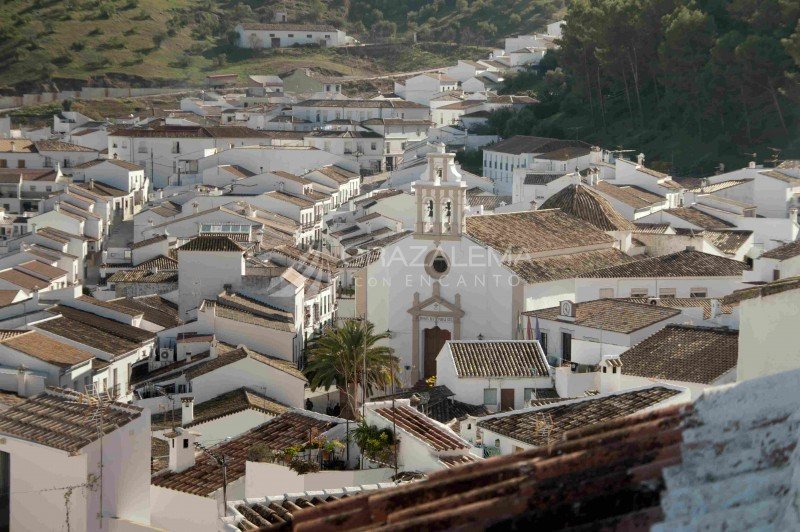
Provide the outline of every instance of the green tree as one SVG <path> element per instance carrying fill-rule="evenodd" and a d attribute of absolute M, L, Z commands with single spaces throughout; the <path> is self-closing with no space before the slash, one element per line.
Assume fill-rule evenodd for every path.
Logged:
<path fill-rule="evenodd" d="M 358 415 L 359 401 L 357 396 L 359 388 L 365 386 L 368 396 L 375 388 L 384 388 L 398 382 L 399 362 L 393 353 L 393 349 L 384 345 L 379 345 L 381 341 L 389 337 L 388 332 L 376 334 L 372 323 L 365 321 L 345 321 L 342 325 L 329 328 L 311 342 L 307 349 L 307 363 L 305 371 L 312 389 L 336 386 L 346 398 L 347 404 L 343 406 L 344 415 L 354 418 Z"/>

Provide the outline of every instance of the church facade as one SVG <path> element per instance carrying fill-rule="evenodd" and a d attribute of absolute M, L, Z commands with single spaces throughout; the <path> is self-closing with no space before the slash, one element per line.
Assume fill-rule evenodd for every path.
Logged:
<path fill-rule="evenodd" d="M 418 381 L 435 375 L 437 355 L 447 340 L 507 339 L 514 336 L 518 313 L 522 310 L 520 278 L 503 263 L 503 256 L 495 249 L 471 238 L 465 233 L 468 210 L 466 199 L 467 185 L 461 178 L 451 153 L 445 153 L 443 148 L 428 155 L 428 164 L 421 180 L 414 182 L 416 221 L 413 233 L 384 249 L 379 260 L 370 265 L 362 282 L 367 283 L 366 315 L 379 331 L 388 330 L 391 334 L 390 344 L 401 361 L 403 386 L 412 385 Z"/>

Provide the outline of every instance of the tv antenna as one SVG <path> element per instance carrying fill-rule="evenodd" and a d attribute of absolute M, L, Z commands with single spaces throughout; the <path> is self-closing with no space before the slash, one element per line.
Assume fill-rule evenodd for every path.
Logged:
<path fill-rule="evenodd" d="M 101 389 L 95 382 L 90 385 L 85 386 L 85 394 L 80 396 L 80 401 L 86 403 L 86 409 L 84 412 L 84 416 L 86 423 L 94 425 L 98 437 L 100 449 L 100 459 L 98 480 L 99 490 L 99 509 L 98 513 L 99 529 L 103 529 L 103 471 L 104 467 L 103 446 L 103 438 L 105 434 L 103 426 L 107 414 L 115 401 L 117 393 L 115 384 L 110 391 L 106 385 Z"/>

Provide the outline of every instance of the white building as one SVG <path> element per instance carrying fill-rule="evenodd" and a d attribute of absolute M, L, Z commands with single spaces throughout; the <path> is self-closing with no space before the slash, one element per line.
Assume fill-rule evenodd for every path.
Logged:
<path fill-rule="evenodd" d="M 704 253 L 691 249 L 675 253 L 649 258 L 581 274 L 576 281 L 576 301 L 580 302 L 601 298 L 630 297 L 675 297 L 679 298 L 694 297 L 707 297 L 718 298 L 723 297 L 744 286 L 742 276 L 748 265 L 743 262 Z"/>
<path fill-rule="evenodd" d="M 699 398 L 702 391 L 710 387 L 730 383 L 736 381 L 736 367 L 738 355 L 738 331 L 725 328 L 702 327 L 671 324 L 622 353 L 619 357 L 609 357 L 600 362 L 599 388 L 600 393 L 609 393 L 659 383 L 681 387 L 689 390 L 693 399 Z"/>
<path fill-rule="evenodd" d="M 481 418 L 477 423 L 477 432 L 473 441 L 480 444 L 488 455 L 505 455 L 545 446 L 560 440 L 565 432 L 581 428 L 588 428 L 596 424 L 637 413 L 672 404 L 689 401 L 688 393 L 682 388 L 664 385 L 658 385 L 604 395 L 598 395 L 562 401 L 550 405 L 530 407 L 526 409 L 496 414 Z"/>
<path fill-rule="evenodd" d="M 471 453 L 472 446 L 447 426 L 428 417 L 411 406 L 411 399 L 396 399 L 366 403 L 366 422 L 379 428 L 395 431 L 395 436 L 399 441 L 395 456 L 398 469 L 402 471 L 418 471 L 426 473 L 480 460 L 478 456 Z"/>
<path fill-rule="evenodd" d="M 570 172 L 584 170 L 593 163 L 600 162 L 601 153 L 584 142 L 540 137 L 520 136 L 512 137 L 485 148 L 483 154 L 483 175 L 494 180 L 498 194 L 513 194 L 514 170 L 522 169 L 530 173 L 566 174 Z"/>
<path fill-rule="evenodd" d="M 614 299 L 599 299 L 576 303 L 566 300 L 557 306 L 526 312 L 527 320 L 526 334 L 535 335 L 533 330 L 538 324 L 539 342 L 543 350 L 554 364 L 571 363 L 593 368 L 599 364 L 604 357 L 618 355 L 671 323 L 681 323 L 687 320 L 678 309 Z"/>
<path fill-rule="evenodd" d="M 800 367 L 800 353 L 797 346 L 795 329 L 800 309 L 800 277 L 791 277 L 763 285 L 742 289 L 725 298 L 726 303 L 739 304 L 740 316 L 737 373 L 736 380 L 740 381 L 794 369 Z"/>
<path fill-rule="evenodd" d="M 196 455 L 193 443 L 196 437 L 190 430 L 180 429 L 165 435 L 169 440 L 169 466 L 152 478 L 151 495 L 151 522 L 153 526 L 179 532 L 218 531 L 218 519 L 228 512 L 223 497 L 223 479 L 216 456 L 227 456 L 227 500 L 243 499 L 246 495 L 248 450 L 258 443 L 277 450 L 294 445 L 305 445 L 315 434 L 330 439 L 343 439 L 345 430 L 344 420 L 302 411 L 294 410 L 270 420 L 239 436 L 210 447 L 209 452 Z"/>
<path fill-rule="evenodd" d="M 515 272 L 514 264 L 519 261 L 577 253 L 612 249 L 616 240 L 590 224 L 556 210 L 473 216 L 467 216 L 466 185 L 453 162 L 453 155 L 442 151 L 428 154 L 428 166 L 414 186 L 416 207 L 415 231 L 385 247 L 379 258 L 355 274 L 355 306 L 366 310 L 367 318 L 375 324 L 377 330 L 390 330 L 393 336 L 388 342 L 400 355 L 405 381 L 408 385 L 436 373 L 436 356 L 447 340 L 502 340 L 514 337 L 521 311 L 526 309 L 526 285 Z"/>
<path fill-rule="evenodd" d="M 455 399 L 470 404 L 482 404 L 492 412 L 518 409 L 528 405 L 531 399 L 536 397 L 545 390 L 551 391 L 553 387 L 552 371 L 537 341 L 447 341 L 437 357 L 436 384 L 446 386 L 455 393 Z"/>
<path fill-rule="evenodd" d="M 303 45 L 318 45 L 324 47 L 336 47 L 351 44 L 354 40 L 344 32 L 329 25 L 283 23 L 240 23 L 233 29 L 240 35 L 237 43 L 239 47 L 252 49 L 288 47 Z"/>
<path fill-rule="evenodd" d="M 68 390 L 50 388 L 44 392 L 0 414 L 0 460 L 3 467 L 3 491 L 6 497 L 0 520 L 8 530 L 59 530 L 68 522 L 73 530 L 146 530 L 150 524 L 150 420 L 138 407 L 109 402 L 104 407 L 104 420 L 101 432 L 91 416 L 93 407 L 89 397 Z"/>

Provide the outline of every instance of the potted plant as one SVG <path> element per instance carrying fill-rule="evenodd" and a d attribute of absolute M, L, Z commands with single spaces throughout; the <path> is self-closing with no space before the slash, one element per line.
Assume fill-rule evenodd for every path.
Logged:
<path fill-rule="evenodd" d="M 309 473 L 314 473 L 320 471 L 320 466 L 317 462 L 310 460 L 295 458 L 290 462 L 289 467 L 299 475 L 303 475 Z"/>
<path fill-rule="evenodd" d="M 328 440 L 322 447 L 322 456 L 324 461 L 331 460 L 337 451 L 344 448 L 344 443 L 338 440 Z"/>

